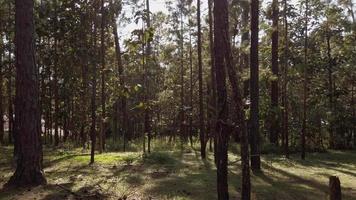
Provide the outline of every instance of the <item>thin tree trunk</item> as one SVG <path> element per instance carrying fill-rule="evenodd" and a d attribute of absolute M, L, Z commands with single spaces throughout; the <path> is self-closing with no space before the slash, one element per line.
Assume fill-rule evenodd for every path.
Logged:
<path fill-rule="evenodd" d="M 105 0 L 101 0 L 101 34 L 100 32 L 101 38 L 101 49 L 100 53 L 101 59 L 101 103 L 102 111 L 101 126 L 99 138 L 99 152 L 102 153 L 104 144 L 105 136 L 105 127 L 106 109 L 106 105 L 105 82 L 105 9 L 104 4 Z"/>
<path fill-rule="evenodd" d="M 213 0 L 209 0 L 208 2 L 208 6 L 209 18 L 208 17 L 209 23 L 209 37 L 210 55 L 211 69 L 210 69 L 212 97 L 211 95 L 212 102 L 211 100 L 212 117 L 210 120 L 211 132 L 210 134 L 214 141 L 214 159 L 216 162 L 216 139 L 215 126 L 217 118 L 217 99 L 216 95 L 217 91 L 216 84 L 216 75 L 215 71 L 216 71 L 215 67 L 214 48 L 213 18 L 213 14 L 212 10 L 213 4 Z"/>
<path fill-rule="evenodd" d="M 3 64 L 2 66 L 3 53 L 1 53 L 0 56 L 0 144 L 4 145 L 4 117 L 3 100 L 4 100 L 3 95 Z"/>
<path fill-rule="evenodd" d="M 96 117 L 97 119 L 96 112 L 96 90 L 97 82 L 96 78 L 97 74 L 97 63 L 95 57 L 96 59 L 97 54 L 96 50 L 97 46 L 97 37 L 96 39 L 97 31 L 97 22 L 95 16 L 96 18 L 97 9 L 95 4 L 94 7 L 95 5 L 94 18 L 94 29 L 92 35 L 93 39 L 92 56 L 93 54 L 92 63 L 91 62 L 93 69 L 92 74 L 92 82 L 91 101 L 91 126 L 90 130 L 91 142 L 91 151 L 90 164 L 94 163 L 95 150 L 96 142 Z"/>
<path fill-rule="evenodd" d="M 149 38 L 147 43 L 146 58 L 146 62 L 147 60 L 145 71 L 145 133 L 147 133 L 147 150 L 149 154 L 151 151 L 151 127 L 150 118 L 149 111 L 150 113 L 149 104 L 149 93 L 150 95 L 149 88 L 149 79 L 148 81 L 149 73 L 150 73 L 149 66 L 150 68 L 152 63 L 151 60 L 151 41 Z M 150 1 L 148 0 L 146 0 L 147 12 L 148 12 L 147 19 L 147 28 L 149 31 L 151 27 L 150 12 Z"/>
<path fill-rule="evenodd" d="M 285 42 L 284 53 L 284 71 L 283 76 L 284 74 L 283 94 L 283 105 L 284 109 L 283 116 L 283 125 L 284 145 L 284 150 L 286 158 L 289 158 L 289 142 L 288 121 L 288 117 L 289 113 L 288 109 L 288 44 L 289 46 L 288 39 L 289 41 L 288 34 L 288 27 L 287 14 L 288 4 L 287 0 L 284 0 L 284 38 Z"/>
<path fill-rule="evenodd" d="M 304 161 L 305 157 L 305 147 L 306 125 L 306 121 L 307 97 L 307 70 L 308 62 L 307 58 L 308 52 L 308 9 L 308 0 L 306 0 L 305 15 L 305 37 L 304 56 L 304 63 L 303 91 L 303 121 L 302 126 L 301 145 L 301 157 Z"/>
<path fill-rule="evenodd" d="M 190 75 L 190 102 L 190 107 L 189 124 L 189 132 L 190 144 L 192 148 L 193 146 L 193 88 L 193 57 L 191 35 L 190 33 L 189 48 L 189 57 Z"/>
<path fill-rule="evenodd" d="M 273 30 L 272 35 L 272 72 L 275 77 L 272 81 L 271 84 L 271 113 L 272 115 L 270 129 L 270 141 L 271 143 L 278 144 L 279 129 L 279 119 L 278 115 L 279 111 L 278 106 L 279 92 L 278 81 L 279 77 L 278 54 L 278 49 L 279 43 L 278 45 L 279 35 L 278 25 L 279 17 L 279 9 L 278 0 L 273 0 L 272 5 Z"/>
<path fill-rule="evenodd" d="M 198 42 L 197 40 L 198 54 L 198 69 L 199 99 L 199 119 L 200 139 L 201 147 L 200 151 L 201 155 L 201 158 L 204 159 L 206 158 L 206 145 L 204 117 L 203 95 L 203 89 L 202 60 L 202 56 L 201 27 L 200 4 L 200 0 L 197 0 L 197 23 L 198 29 L 197 36 Z"/>

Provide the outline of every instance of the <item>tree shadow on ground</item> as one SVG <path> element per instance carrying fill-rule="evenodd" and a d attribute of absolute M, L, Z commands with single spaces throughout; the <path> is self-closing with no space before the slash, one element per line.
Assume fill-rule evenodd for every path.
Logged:
<path fill-rule="evenodd" d="M 263 162 L 263 168 L 267 172 L 261 171 L 253 174 L 262 181 L 268 184 L 256 184 L 254 190 L 259 198 L 260 199 L 264 199 L 265 195 L 269 193 L 273 197 L 277 197 L 281 199 L 287 197 L 298 200 L 301 199 L 320 199 L 322 196 L 327 199 L 328 191 L 328 183 L 321 183 L 315 180 L 306 179 L 298 176 L 292 173 L 270 166 Z M 355 199 L 356 195 L 348 194 L 343 193 L 343 199 Z"/>

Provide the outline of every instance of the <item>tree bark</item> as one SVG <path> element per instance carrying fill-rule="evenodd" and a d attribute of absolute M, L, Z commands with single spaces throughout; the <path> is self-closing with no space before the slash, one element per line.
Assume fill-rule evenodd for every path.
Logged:
<path fill-rule="evenodd" d="M 101 39 L 101 49 L 100 53 L 101 61 L 101 103 L 102 111 L 101 126 L 99 138 L 99 150 L 100 154 L 102 152 L 104 148 L 105 138 L 105 128 L 106 108 L 106 103 L 105 84 L 105 9 L 104 4 L 105 0 L 101 0 L 101 33 L 100 31 Z"/>
<path fill-rule="evenodd" d="M 288 4 L 287 0 L 284 0 L 284 28 L 284 39 L 285 43 L 284 52 L 284 70 L 283 77 L 284 75 L 283 90 L 283 105 L 284 109 L 283 114 L 283 125 L 284 145 L 284 151 L 286 158 L 289 158 L 289 134 L 288 130 L 289 125 L 288 118 L 289 114 L 288 107 L 288 46 L 289 44 L 288 39 L 289 41 L 288 34 L 288 27 L 287 14 Z"/>
<path fill-rule="evenodd" d="M 215 70 L 216 72 L 214 53 L 214 47 L 213 18 L 213 11 L 212 13 L 213 5 L 213 0 L 209 0 L 208 3 L 208 9 L 209 15 L 208 13 L 209 19 L 208 17 L 209 23 L 209 38 L 210 54 L 211 70 L 210 68 L 211 84 L 211 88 L 212 92 L 211 101 L 212 117 L 210 120 L 211 132 L 210 134 L 214 141 L 214 159 L 216 162 L 216 140 L 215 125 L 217 118 L 217 99 L 216 95 L 217 91 L 216 84 L 216 75 Z"/>
<path fill-rule="evenodd" d="M 308 14 L 309 10 L 308 9 L 308 0 L 306 0 L 305 5 L 305 35 L 304 54 L 304 59 L 303 86 L 303 121 L 302 125 L 301 144 L 301 157 L 304 161 L 305 157 L 305 147 L 306 125 L 307 99 L 307 75 L 308 57 Z"/>
<path fill-rule="evenodd" d="M 2 66 L 3 53 L 1 53 L 0 56 L 0 144 L 4 145 L 4 122 L 3 118 L 4 114 L 3 103 L 4 98 L 3 97 L 3 64 Z"/>
<path fill-rule="evenodd" d="M 96 39 L 97 33 L 97 20 L 96 22 L 97 7 L 98 6 L 94 5 L 94 15 L 93 13 L 94 21 L 94 29 L 92 35 L 93 39 L 92 54 L 92 75 L 92 81 L 91 102 L 91 125 L 90 129 L 91 145 L 91 151 L 90 164 L 94 163 L 95 150 L 96 142 L 96 117 L 97 119 L 96 112 L 96 90 L 97 82 L 96 78 L 97 74 L 97 63 L 95 58 L 97 57 L 97 49 L 96 51 L 97 45 L 97 37 Z"/>
<path fill-rule="evenodd" d="M 228 175 L 227 164 L 228 155 L 227 153 L 229 132 L 227 122 L 228 124 L 228 112 L 227 91 L 226 87 L 225 56 L 225 48 L 224 35 L 228 33 L 227 23 L 226 18 L 227 20 L 228 6 L 227 0 L 214 0 L 214 52 L 216 75 L 217 100 L 218 112 L 215 130 L 216 136 L 216 154 L 217 176 L 217 191 L 219 200 L 229 200 L 228 188 L 227 175 Z"/>
<path fill-rule="evenodd" d="M 340 182 L 339 178 L 335 176 L 330 176 L 329 179 L 329 199 L 332 200 L 341 200 L 342 198 Z"/>
<path fill-rule="evenodd" d="M 279 17 L 279 9 L 278 0 L 273 0 L 272 5 L 272 15 L 273 21 L 272 25 L 273 29 L 272 36 L 272 73 L 274 77 L 271 83 L 271 115 L 270 136 L 270 142 L 274 144 L 278 144 L 279 128 L 280 130 L 279 123 L 279 113 L 278 109 L 279 91 L 278 82 L 279 76 L 278 55 L 278 51 L 279 29 L 278 25 Z"/>
<path fill-rule="evenodd" d="M 34 4 L 34 0 L 16 0 L 15 7 L 16 14 L 15 17 L 15 40 L 16 62 L 16 76 L 15 119 L 14 129 L 16 136 L 15 144 L 17 148 L 17 166 L 14 174 L 7 183 L 6 186 L 17 186 L 38 185 L 46 183 L 42 168 L 42 159 L 43 157 L 40 131 L 41 127 L 39 101 L 38 73 L 35 61 L 34 36 L 34 16 L 33 12 Z"/>
<path fill-rule="evenodd" d="M 259 0 L 251 0 L 251 35 L 250 58 L 250 97 L 251 101 L 250 114 L 250 134 L 251 142 L 250 140 L 251 154 L 251 166 L 252 170 L 260 170 L 260 145 L 259 122 L 259 71 L 258 44 L 259 22 Z"/>
<path fill-rule="evenodd" d="M 147 60 L 145 71 L 145 119 L 145 132 L 147 135 L 147 150 L 149 154 L 151 151 L 151 125 L 150 121 L 149 94 L 149 72 L 150 74 L 149 66 L 150 68 L 152 63 L 151 60 L 151 39 L 148 39 L 147 45 L 146 56 L 146 62 Z M 147 14 L 147 22 L 146 20 L 147 26 L 147 28 L 150 32 L 151 27 L 150 12 L 150 1 L 146 0 Z M 184 113 L 183 115 L 182 113 L 183 117 L 184 119 Z"/>
<path fill-rule="evenodd" d="M 201 27 L 201 21 L 200 0 L 197 0 L 197 22 L 198 30 L 197 34 L 198 60 L 198 74 L 199 94 L 199 123 L 200 137 L 201 149 L 200 147 L 201 158 L 204 159 L 206 158 L 206 144 L 205 129 L 205 125 L 203 99 L 203 89 L 202 60 L 202 56 Z"/>

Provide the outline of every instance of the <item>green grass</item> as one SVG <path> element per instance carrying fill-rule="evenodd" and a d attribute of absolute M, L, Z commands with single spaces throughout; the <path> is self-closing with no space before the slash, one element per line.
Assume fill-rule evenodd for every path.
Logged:
<path fill-rule="evenodd" d="M 76 149 L 56 150 L 49 148 L 44 148 L 44 161 L 45 171 L 48 182 L 47 186 L 40 186 L 32 189 L 12 190 L 1 189 L 1 185 L 6 182 L 13 172 L 12 147 L 0 147 L 0 199 L 89 199 L 168 199 L 179 200 L 183 199 L 200 200 L 211 200 L 216 199 L 216 169 L 213 162 L 213 156 L 210 152 L 206 161 L 200 159 L 199 152 L 186 146 L 182 149 L 179 145 L 169 152 L 170 145 L 154 143 L 153 148 L 153 153 L 144 155 L 140 152 L 110 152 L 96 155 L 94 165 L 88 165 L 90 158 L 88 150 Z M 293 200 L 308 199 L 312 200 L 319 199 L 327 199 L 328 183 L 328 176 L 335 175 L 341 179 L 343 199 L 349 200 L 356 199 L 356 151 L 330 151 L 326 153 L 317 153 L 307 154 L 307 160 L 303 161 L 296 155 L 292 155 L 289 161 L 280 155 L 270 154 L 262 156 L 262 162 L 263 172 L 252 174 L 252 199 L 276 199 Z M 231 199 L 237 199 L 240 192 L 240 158 L 234 153 L 229 153 L 229 190 Z M 236 148 L 232 148 L 232 152 L 236 152 Z"/>

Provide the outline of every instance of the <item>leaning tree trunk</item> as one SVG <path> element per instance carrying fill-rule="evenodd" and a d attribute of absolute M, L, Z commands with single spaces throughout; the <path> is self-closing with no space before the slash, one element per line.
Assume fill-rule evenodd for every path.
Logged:
<path fill-rule="evenodd" d="M 37 185 L 46 183 L 42 168 L 42 160 L 43 156 L 42 151 L 42 146 L 40 136 L 41 123 L 40 119 L 39 96 L 38 77 L 38 73 L 35 62 L 34 37 L 34 18 L 33 14 L 34 2 L 33 0 L 16 0 L 15 8 L 16 12 L 15 19 L 15 40 L 16 62 L 16 78 L 15 119 L 14 130 L 16 134 L 15 144 L 17 148 L 17 166 L 15 172 L 6 185 L 9 186 L 16 186 Z"/>

